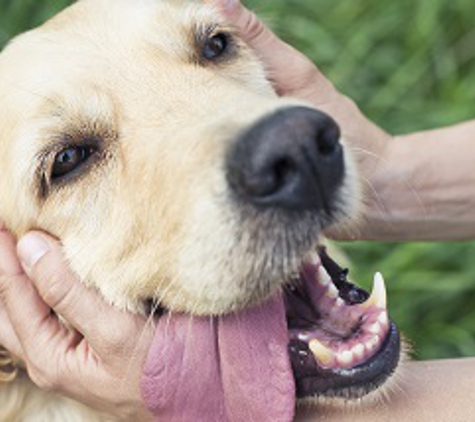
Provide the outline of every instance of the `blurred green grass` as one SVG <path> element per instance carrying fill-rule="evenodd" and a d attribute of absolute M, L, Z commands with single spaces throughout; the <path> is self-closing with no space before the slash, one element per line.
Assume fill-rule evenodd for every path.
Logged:
<path fill-rule="evenodd" d="M 403 133 L 451 124 L 475 118 L 475 4 L 472 0 L 378 0 L 248 0 L 248 4 L 269 22 L 278 34 L 312 58 L 343 92 L 354 98 L 368 116 L 391 133 Z M 354 265 L 353 276 L 360 284 L 368 286 L 375 271 L 382 271 L 388 282 L 391 315 L 415 345 L 416 357 L 424 359 L 475 355 L 475 242 L 388 244 L 356 242 L 344 245 Z M 15 34 L 36 25 L 68 4 L 70 0 L 0 0 L 0 48 Z"/>
<path fill-rule="evenodd" d="M 370 0 L 249 0 L 249 4 L 272 25 L 279 34 L 310 57 L 330 77 L 340 90 L 352 97 L 369 117 L 391 133 L 403 133 L 448 125 L 475 118 L 475 3 L 471 0 L 381 0 L 377 2 Z M 388 244 L 361 242 L 343 245 L 351 260 L 353 277 L 359 284 L 370 286 L 375 271 L 382 271 L 388 283 L 390 312 L 408 338 L 412 340 L 416 358 L 423 359 L 468 356 L 475 356 L 475 242 Z"/>

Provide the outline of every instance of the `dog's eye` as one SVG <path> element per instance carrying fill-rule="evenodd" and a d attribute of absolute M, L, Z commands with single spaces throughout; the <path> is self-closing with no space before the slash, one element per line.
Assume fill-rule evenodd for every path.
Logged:
<path fill-rule="evenodd" d="M 52 180 L 58 179 L 74 171 L 84 163 L 94 154 L 95 150 L 92 146 L 78 146 L 76 147 L 70 147 L 62 150 L 56 154 L 53 165 L 52 170 L 51 176 Z"/>
<path fill-rule="evenodd" d="M 212 61 L 216 60 L 224 54 L 227 50 L 229 45 L 229 41 L 228 36 L 224 33 L 218 33 L 209 38 L 204 46 L 202 53 L 203 58 L 207 60 Z"/>

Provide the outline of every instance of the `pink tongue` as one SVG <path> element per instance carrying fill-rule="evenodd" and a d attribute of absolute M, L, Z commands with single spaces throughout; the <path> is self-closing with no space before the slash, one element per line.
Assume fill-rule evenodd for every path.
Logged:
<path fill-rule="evenodd" d="M 287 351 L 287 330 L 282 299 L 278 297 L 260 306 L 240 313 L 222 317 L 193 317 L 177 314 L 170 317 L 162 317 L 159 321 L 154 341 L 145 366 L 141 385 L 142 393 L 149 409 L 155 415 L 157 420 L 189 422 L 195 421 L 220 422 L 233 421 L 288 422 L 293 420 L 295 401 L 295 385 Z"/>

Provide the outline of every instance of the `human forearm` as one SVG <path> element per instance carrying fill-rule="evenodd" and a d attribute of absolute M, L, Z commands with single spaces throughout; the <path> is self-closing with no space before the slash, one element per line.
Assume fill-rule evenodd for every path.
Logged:
<path fill-rule="evenodd" d="M 398 382 L 393 390 L 389 401 L 381 399 L 372 405 L 348 407 L 347 411 L 341 408 L 317 407 L 310 409 L 300 409 L 295 422 L 315 422 L 320 421 L 331 422 L 335 421 L 342 422 L 348 421 L 355 422 L 416 422 L 462 422 L 473 420 L 475 405 L 473 386 L 475 382 L 475 359 L 466 359 L 419 362 L 408 363 L 406 367 L 403 382 Z"/>
<path fill-rule="evenodd" d="M 371 180 L 372 186 L 368 190 L 369 200 L 360 234 L 362 238 L 382 240 L 442 240 L 475 238 L 475 120 L 470 122 L 442 129 L 395 137 L 389 143 Z"/>
<path fill-rule="evenodd" d="M 316 107 L 328 113 L 339 123 L 347 148 L 356 159 L 363 193 L 363 205 L 360 219 L 354 228 L 336 235 L 343 238 L 356 237 L 363 240 L 398 241 L 421 240 L 458 240 L 475 238 L 475 120 L 450 127 L 400 136 L 392 136 L 365 117 L 353 101 L 337 91 L 331 85 L 327 85 L 325 101 L 317 93 L 318 82 L 313 82 L 314 92 L 310 87 L 306 95 L 306 100 Z"/>
<path fill-rule="evenodd" d="M 367 206 L 363 210 L 361 223 L 353 230 L 330 234 L 337 237 L 382 240 L 407 240 L 462 239 L 475 237 L 475 212 L 470 212 L 475 202 L 475 122 L 457 127 L 393 138 L 364 116 L 352 100 L 341 94 L 310 60 L 294 49 L 280 40 L 251 13 L 237 1 L 207 0 L 222 10 L 229 20 L 266 66 L 268 75 L 278 94 L 298 98 L 327 113 L 339 123 L 348 149 L 357 160 Z"/>

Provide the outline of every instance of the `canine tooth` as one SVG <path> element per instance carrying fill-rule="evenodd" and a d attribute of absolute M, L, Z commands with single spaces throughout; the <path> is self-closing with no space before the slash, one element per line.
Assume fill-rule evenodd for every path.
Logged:
<path fill-rule="evenodd" d="M 338 353 L 337 359 L 340 364 L 345 366 L 351 364 L 353 361 L 353 352 L 349 350 L 347 350 L 343 352 L 339 354 Z"/>
<path fill-rule="evenodd" d="M 309 342 L 309 347 L 317 361 L 324 366 L 327 366 L 331 364 L 335 357 L 335 353 L 329 348 L 316 339 L 314 339 Z"/>
<path fill-rule="evenodd" d="M 332 284 L 332 282 L 331 278 L 323 266 L 320 266 L 318 271 L 319 273 L 319 284 L 321 284 L 323 286 L 328 286 Z"/>
<path fill-rule="evenodd" d="M 387 312 L 383 311 L 378 318 L 378 322 L 383 326 L 385 327 L 389 324 L 389 320 Z"/>
<path fill-rule="evenodd" d="M 338 298 L 339 296 L 339 292 L 337 288 L 332 284 L 330 284 L 327 289 L 326 295 L 331 298 L 334 299 Z"/>
<path fill-rule="evenodd" d="M 360 343 L 356 345 L 352 348 L 353 355 L 354 354 L 358 359 L 362 359 L 364 356 L 365 351 L 365 347 L 362 343 Z"/>
<path fill-rule="evenodd" d="M 367 301 L 359 305 L 365 309 L 366 309 L 372 306 L 378 307 L 382 309 L 386 309 L 387 305 L 387 297 L 385 283 L 384 279 L 381 273 L 375 273 L 372 292 L 370 296 Z"/>

